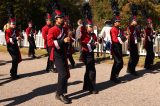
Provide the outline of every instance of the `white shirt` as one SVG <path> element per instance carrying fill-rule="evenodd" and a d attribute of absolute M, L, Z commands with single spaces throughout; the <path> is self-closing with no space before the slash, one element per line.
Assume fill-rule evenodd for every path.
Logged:
<path fill-rule="evenodd" d="M 76 39 L 79 39 L 81 36 L 81 28 L 83 25 L 82 24 L 78 26 L 76 30 Z"/>
<path fill-rule="evenodd" d="M 107 25 L 103 27 L 100 34 L 100 37 L 103 37 L 105 41 L 111 41 L 111 38 L 110 31 L 112 27 L 109 25 Z"/>

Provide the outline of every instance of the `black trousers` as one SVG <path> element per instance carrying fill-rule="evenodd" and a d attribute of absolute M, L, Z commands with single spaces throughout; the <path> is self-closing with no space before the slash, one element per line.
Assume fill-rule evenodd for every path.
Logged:
<path fill-rule="evenodd" d="M 72 54 L 67 54 L 67 58 L 68 58 L 72 66 L 76 65 L 75 64 L 75 62 L 73 58 Z"/>
<path fill-rule="evenodd" d="M 29 35 L 28 39 L 29 43 L 29 48 L 28 55 L 35 55 L 35 51 L 36 47 L 34 37 L 30 37 Z"/>
<path fill-rule="evenodd" d="M 82 46 L 80 40 L 79 42 L 79 50 L 80 56 L 79 57 L 79 61 L 82 61 L 83 59 L 82 50 Z"/>
<path fill-rule="evenodd" d="M 120 71 L 123 67 L 123 60 L 122 49 L 122 45 L 119 43 L 113 43 L 112 46 L 112 52 L 114 61 L 114 65 L 113 63 L 111 74 L 110 79 L 114 79 L 117 78 L 120 72 Z"/>
<path fill-rule="evenodd" d="M 50 55 L 52 48 L 53 47 L 48 47 L 46 48 L 49 56 L 48 57 L 47 65 L 46 70 L 53 69 L 54 69 L 54 61 L 51 61 L 50 59 Z"/>
<path fill-rule="evenodd" d="M 95 63 L 94 56 L 94 52 L 89 53 L 87 52 L 82 52 L 82 55 L 84 59 L 84 62 L 86 66 L 86 71 L 84 77 L 84 79 L 83 90 L 87 90 L 91 91 L 96 89 L 96 74 Z"/>
<path fill-rule="evenodd" d="M 131 44 L 129 48 L 130 48 L 130 58 L 129 59 L 127 71 L 130 72 L 135 72 L 135 68 L 139 60 L 138 46 L 137 44 Z"/>
<path fill-rule="evenodd" d="M 58 76 L 57 91 L 58 96 L 59 95 L 63 95 L 61 94 L 67 93 L 67 86 L 69 71 L 67 60 L 67 57 L 61 56 L 56 55 L 58 54 L 55 50 L 54 52 L 55 64 L 57 72 L 58 72 Z"/>
<path fill-rule="evenodd" d="M 10 75 L 13 77 L 17 75 L 17 71 L 19 60 L 19 54 L 20 56 L 18 46 L 17 44 L 11 45 L 10 43 L 8 46 L 7 44 L 7 49 L 10 55 L 11 55 L 12 61 L 12 65 L 10 71 Z"/>
<path fill-rule="evenodd" d="M 153 49 L 153 42 L 147 42 L 146 52 L 146 56 L 145 63 L 144 67 L 147 67 L 153 64 L 154 63 L 154 59 L 155 55 Z"/>

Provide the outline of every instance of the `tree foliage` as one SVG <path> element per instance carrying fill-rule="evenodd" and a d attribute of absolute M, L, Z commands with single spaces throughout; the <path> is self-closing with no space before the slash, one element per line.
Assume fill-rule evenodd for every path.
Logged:
<path fill-rule="evenodd" d="M 159 22 L 160 10 L 160 3 L 159 5 L 160 1 L 158 0 L 117 0 L 118 2 L 118 3 L 120 10 L 120 17 L 121 15 L 123 25 L 127 25 L 128 23 L 128 21 L 131 16 L 131 12 L 130 7 L 132 3 L 134 3 L 139 6 L 138 16 L 137 16 L 139 21 L 143 23 L 145 23 L 142 21 L 144 21 L 143 17 L 140 11 L 140 7 L 143 8 L 145 7 L 149 15 L 153 20 L 154 23 L 158 25 L 160 24 Z M 92 5 L 92 9 L 94 16 L 94 18 L 93 19 L 96 24 L 100 27 L 102 27 L 104 25 L 104 21 L 107 19 L 111 19 L 113 17 L 113 13 L 111 9 L 111 5 L 110 0 L 90 0 L 90 4 Z"/>
<path fill-rule="evenodd" d="M 25 29 L 27 26 L 27 22 L 28 18 L 31 18 L 33 22 L 36 26 L 38 30 L 45 24 L 45 16 L 47 11 L 46 7 L 47 3 L 51 0 L 0 0 L 0 29 L 2 29 L 4 24 L 6 24 L 8 20 L 7 8 L 8 4 L 12 3 L 14 8 L 14 12 L 17 20 L 17 24 L 20 25 L 22 25 L 22 29 Z M 62 6 L 68 8 L 69 14 L 71 19 L 70 19 L 72 23 L 76 23 L 77 19 L 78 20 L 80 16 L 81 18 L 80 12 L 80 8 L 81 4 L 79 0 L 63 0 L 59 1 Z"/>
<path fill-rule="evenodd" d="M 8 4 L 11 3 L 13 4 L 15 14 L 17 19 L 17 23 L 20 25 L 22 25 L 22 29 L 25 29 L 27 26 L 27 18 L 30 17 L 31 17 L 34 23 L 37 27 L 37 29 L 41 29 L 41 27 L 45 24 L 46 6 L 46 4 L 50 1 L 48 0 L 0 0 L 0 29 L 2 29 L 3 25 L 7 22 L 8 18 L 7 11 L 6 9 Z M 160 6 L 159 2 L 160 0 L 117 0 L 119 5 L 120 11 L 120 16 L 121 16 L 123 21 L 122 21 L 124 25 L 127 24 L 128 20 L 131 15 L 130 6 L 133 2 L 138 5 L 146 8 L 146 9 L 153 20 L 154 23 L 158 25 L 160 24 L 159 22 L 160 10 Z M 89 0 L 90 5 L 91 4 L 93 16 L 93 20 L 96 25 L 101 28 L 104 24 L 104 22 L 106 19 L 110 19 L 113 17 L 113 13 L 111 9 L 111 7 L 110 0 Z M 74 26 L 76 26 L 76 23 L 78 19 L 82 17 L 81 14 L 81 10 L 82 2 L 85 0 L 59 0 L 60 3 L 62 7 L 64 7 L 68 8 L 70 16 L 70 19 Z M 141 21 L 143 21 L 143 15 L 142 17 L 140 10 L 138 13 L 138 19 Z"/>

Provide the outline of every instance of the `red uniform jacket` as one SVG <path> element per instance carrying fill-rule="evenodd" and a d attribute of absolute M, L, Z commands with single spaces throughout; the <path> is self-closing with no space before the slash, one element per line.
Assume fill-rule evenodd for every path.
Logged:
<path fill-rule="evenodd" d="M 153 38 L 154 38 L 153 35 L 153 30 L 150 28 L 146 28 L 145 31 L 146 34 L 145 39 L 145 43 L 144 47 L 146 48 L 148 44 L 148 43 L 152 42 Z"/>
<path fill-rule="evenodd" d="M 110 29 L 112 43 L 120 43 L 118 39 L 119 31 L 120 30 L 116 27 L 112 27 L 111 30 Z"/>
<path fill-rule="evenodd" d="M 130 25 L 129 30 L 131 34 L 129 39 L 129 43 L 130 45 L 133 44 L 137 44 L 138 40 L 139 37 L 140 39 L 140 33 L 137 29 L 137 28 L 134 27 L 136 26 L 131 26 Z M 135 35 L 136 35 L 136 36 L 135 37 Z"/>
<path fill-rule="evenodd" d="M 42 36 L 44 40 L 44 48 L 48 47 L 47 46 L 47 40 L 48 32 L 51 27 L 52 26 L 46 25 L 42 28 Z"/>
<path fill-rule="evenodd" d="M 62 48 L 61 47 L 61 46 L 58 41 L 58 39 L 62 37 L 62 35 L 65 35 L 63 37 L 66 37 L 67 34 L 65 29 L 63 27 L 62 30 L 57 26 L 53 26 L 53 27 L 49 29 L 47 39 L 47 43 L 49 47 L 53 47 L 53 48 L 50 54 L 52 54 L 50 56 L 50 60 L 53 60 L 54 58 L 54 49 L 53 51 L 54 48 L 59 49 L 64 49 Z M 63 34 L 64 32 L 66 34 Z"/>
<path fill-rule="evenodd" d="M 37 33 L 35 29 L 34 31 L 31 27 L 27 27 L 29 28 L 26 28 L 26 31 L 27 37 L 31 36 L 32 32 L 35 37 L 36 32 Z"/>
<path fill-rule="evenodd" d="M 50 55 L 50 60 L 53 60 L 54 58 L 54 54 L 57 53 L 58 53 L 57 56 L 58 54 L 57 58 L 61 58 L 61 60 L 64 56 L 65 60 L 62 60 L 65 62 L 66 66 L 65 68 L 66 68 L 68 75 L 68 79 L 70 76 L 68 65 L 67 59 L 66 48 L 66 43 L 65 45 L 63 39 L 64 41 L 64 39 L 67 35 L 66 31 L 62 26 L 62 30 L 61 28 L 57 26 L 53 26 L 53 27 L 49 29 L 48 35 L 47 38 L 47 42 L 49 47 L 53 47 L 52 48 Z M 61 63 L 59 64 L 63 64 L 65 63 Z"/>
<path fill-rule="evenodd" d="M 16 38 L 12 37 L 12 36 L 14 32 L 11 28 L 10 28 L 6 30 L 5 33 L 5 39 L 8 47 L 9 45 L 14 48 L 15 47 L 17 47 L 18 48 L 19 56 L 19 62 L 23 61 L 22 60 L 20 50 L 19 52 L 19 47 L 18 46 L 14 46 L 15 42 L 17 45 L 17 40 L 15 41 Z M 19 30 L 16 30 L 15 33 L 16 37 L 20 37 L 20 33 Z M 11 43 L 14 42 L 14 44 Z"/>
<path fill-rule="evenodd" d="M 116 44 L 120 44 L 118 45 L 124 44 L 122 43 L 126 41 L 126 37 L 124 35 L 122 30 L 121 30 L 117 27 L 113 26 L 110 31 L 111 38 L 112 42 L 111 49 L 111 55 L 113 52 L 113 45 Z"/>
<path fill-rule="evenodd" d="M 81 34 L 81 42 L 82 48 L 82 52 L 93 52 L 93 51 L 95 48 L 96 47 L 95 42 L 97 42 L 97 38 L 95 34 L 96 33 L 89 33 L 86 31 L 87 30 L 82 27 L 81 32 L 82 36 Z"/>

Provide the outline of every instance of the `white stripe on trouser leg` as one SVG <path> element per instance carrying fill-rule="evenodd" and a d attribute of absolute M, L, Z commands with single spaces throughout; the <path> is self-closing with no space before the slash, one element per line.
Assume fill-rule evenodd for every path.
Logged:
<path fill-rule="evenodd" d="M 87 44 L 87 46 L 89 50 L 89 52 L 92 52 L 92 49 L 90 44 Z"/>
<path fill-rule="evenodd" d="M 14 43 L 13 42 L 12 38 L 9 38 L 10 43 Z"/>
<path fill-rule="evenodd" d="M 58 40 L 54 40 L 55 47 L 58 49 L 60 49 L 60 47 L 57 41 Z"/>
<path fill-rule="evenodd" d="M 120 43 L 121 44 L 125 43 L 120 39 L 122 38 L 118 37 L 118 40 Z"/>

